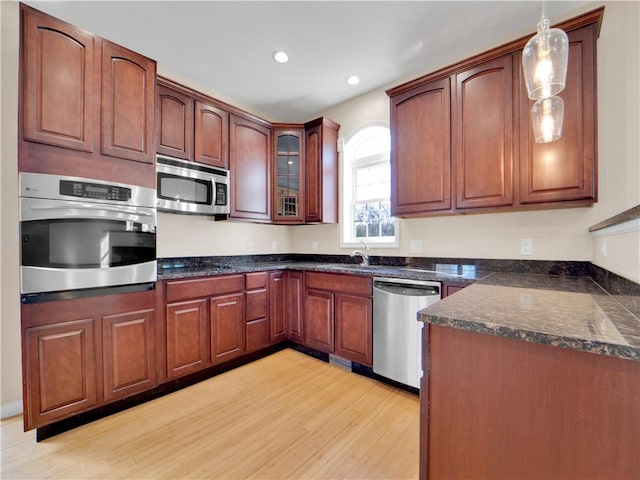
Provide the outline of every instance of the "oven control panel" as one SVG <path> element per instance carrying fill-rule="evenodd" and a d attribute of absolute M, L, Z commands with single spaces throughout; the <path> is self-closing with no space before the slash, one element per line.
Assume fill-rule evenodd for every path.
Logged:
<path fill-rule="evenodd" d="M 76 181 L 60 180 L 60 189 L 59 193 L 63 195 L 100 200 L 122 201 L 127 202 L 131 197 L 131 189 L 129 188 L 113 185 L 98 184 L 94 183 Z"/>

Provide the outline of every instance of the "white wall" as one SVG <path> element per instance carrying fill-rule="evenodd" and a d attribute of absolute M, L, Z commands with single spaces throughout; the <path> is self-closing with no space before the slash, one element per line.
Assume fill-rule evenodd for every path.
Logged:
<path fill-rule="evenodd" d="M 594 242 L 588 231 L 588 227 L 640 203 L 640 173 L 639 122 L 640 102 L 638 97 L 640 45 L 638 38 L 640 4 L 636 2 L 611 2 L 606 4 L 600 37 L 598 41 L 599 201 L 592 207 L 516 213 L 463 215 L 400 220 L 400 247 L 396 249 L 374 249 L 371 254 L 377 255 L 562 260 L 591 261 L 594 257 Z M 389 123 L 389 100 L 384 91 L 380 89 L 333 108 L 325 115 L 342 125 L 340 133 L 345 140 L 368 123 Z M 292 234 L 295 252 L 311 252 L 311 242 L 318 239 L 323 251 L 347 254 L 350 249 L 341 249 L 339 231 L 336 226 L 315 225 L 296 228 Z M 597 258 L 595 263 L 640 283 L 640 273 L 637 241 L 634 248 L 628 248 L 635 241 L 627 239 L 609 251 L 607 258 Z M 520 238 L 531 238 L 533 242 L 533 256 L 520 256 Z M 409 247 L 411 239 L 422 239 L 423 250 L 420 254 L 411 253 Z M 574 14 L 597 8 L 602 3 L 594 3 Z"/>

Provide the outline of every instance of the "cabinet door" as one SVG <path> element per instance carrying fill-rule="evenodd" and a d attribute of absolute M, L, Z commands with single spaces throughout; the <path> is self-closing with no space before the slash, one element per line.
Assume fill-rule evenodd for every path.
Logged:
<path fill-rule="evenodd" d="M 151 388 L 156 384 L 155 363 L 155 350 L 153 346 L 153 335 L 154 309 L 104 316 L 102 320 L 104 399 L 108 401 L 125 397 Z"/>
<path fill-rule="evenodd" d="M 445 78 L 421 86 L 391 99 L 391 198 L 391 215 L 400 216 L 428 212 L 450 210 L 452 206 L 451 199 L 451 99 L 450 78 Z"/>
<path fill-rule="evenodd" d="M 270 312 L 269 318 L 270 322 L 270 343 L 277 343 L 286 340 L 286 317 L 287 305 L 285 283 L 285 272 L 270 272 L 269 302 Z"/>
<path fill-rule="evenodd" d="M 270 129 L 259 123 L 231 114 L 230 127 L 230 167 L 231 173 L 230 216 L 236 218 L 269 221 L 271 217 L 270 198 L 271 133 Z"/>
<path fill-rule="evenodd" d="M 26 329 L 25 335 L 26 359 L 26 392 L 28 397 L 25 427 L 41 426 L 90 408 L 97 404 L 97 380 L 96 353 L 94 333 L 94 318 L 79 320 Z"/>
<path fill-rule="evenodd" d="M 222 168 L 227 168 L 228 164 L 228 153 L 229 115 L 226 111 L 200 101 L 195 100 L 195 123 L 194 130 L 195 150 L 194 161 Z"/>
<path fill-rule="evenodd" d="M 298 343 L 304 343 L 303 304 L 303 273 L 291 271 L 286 273 L 286 289 L 285 293 L 286 297 L 286 331 L 288 339 Z"/>
<path fill-rule="evenodd" d="M 194 372 L 205 367 L 208 362 L 207 309 L 207 302 L 204 298 L 199 300 L 173 303 L 167 305 L 166 322 L 167 352 L 167 377 L 171 378 Z"/>
<path fill-rule="evenodd" d="M 334 294 L 324 291 L 307 289 L 305 297 L 304 326 L 305 345 L 329 353 L 334 353 Z"/>
<path fill-rule="evenodd" d="M 241 355 L 245 350 L 244 346 L 245 342 L 244 334 L 245 330 L 245 316 L 244 293 L 235 293 L 210 299 L 211 331 L 211 335 L 210 339 L 212 362 L 214 364 L 221 363 Z"/>
<path fill-rule="evenodd" d="M 371 298 L 336 294 L 336 315 L 335 319 L 336 337 L 335 353 L 341 357 L 365 365 L 372 366 L 373 355 L 372 350 L 372 302 Z"/>
<path fill-rule="evenodd" d="M 270 344 L 269 307 L 269 288 L 262 288 L 260 289 L 246 291 L 246 326 L 245 330 L 246 336 L 246 352 L 258 350 L 267 346 Z"/>
<path fill-rule="evenodd" d="M 339 126 L 324 117 L 305 125 L 305 218 L 305 222 L 315 222 L 338 223 L 338 176 L 337 143 Z"/>
<path fill-rule="evenodd" d="M 520 203 L 539 203 L 586 199 L 594 202 L 597 198 L 596 188 L 597 162 L 596 135 L 596 47 L 597 25 L 593 24 L 567 33 L 570 44 L 566 87 L 559 95 L 564 101 L 564 116 L 562 136 L 559 140 L 544 144 L 537 144 L 534 140 L 530 113 L 533 102 L 528 99 L 523 79 L 521 79 L 520 126 L 521 124 Z"/>
<path fill-rule="evenodd" d="M 23 6 L 24 81 L 23 107 L 24 111 L 24 139 L 28 140 L 88 152 L 93 152 L 94 132 L 94 120 L 98 103 L 97 94 L 96 75 L 94 65 L 95 41 L 93 36 L 63 22 L 35 11 Z"/>
<path fill-rule="evenodd" d="M 507 55 L 474 67 L 456 76 L 455 119 L 455 148 L 454 152 L 457 182 L 456 208 L 466 208 L 487 207 L 511 205 L 513 201 L 513 164 L 514 160 L 513 137 L 514 126 L 513 117 L 514 116 L 512 55 Z"/>
<path fill-rule="evenodd" d="M 193 100 L 187 95 L 162 85 L 157 85 L 158 93 L 156 111 L 157 144 L 156 152 L 187 160 L 191 159 L 192 151 L 193 119 Z"/>
<path fill-rule="evenodd" d="M 274 135 L 274 153 L 273 218 L 274 222 L 293 223 L 299 223 L 304 221 L 303 202 L 304 188 L 304 168 L 302 158 L 303 135 L 301 130 L 291 130 L 289 131 L 276 131 Z"/>
<path fill-rule="evenodd" d="M 154 140 L 155 85 L 156 65 L 154 61 L 120 46 L 104 40 L 102 47 L 102 95 L 101 152 L 105 155 L 148 163 L 153 163 L 156 150 Z"/>

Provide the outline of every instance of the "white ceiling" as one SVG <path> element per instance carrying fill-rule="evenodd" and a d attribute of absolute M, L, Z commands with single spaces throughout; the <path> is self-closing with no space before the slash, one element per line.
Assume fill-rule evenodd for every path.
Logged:
<path fill-rule="evenodd" d="M 514 1 L 185 1 L 27 1 L 31 6 L 157 60 L 160 71 L 174 72 L 219 94 L 220 98 L 270 120 L 284 122 L 303 122 L 318 116 L 330 107 L 375 89 L 395 85 L 533 32 L 542 12 L 542 2 Z M 586 1 L 547 1 L 548 15 L 552 21 L 564 20 L 585 9 Z M 278 64 L 271 59 L 272 51 L 283 48 L 289 55 L 289 64 Z M 346 77 L 357 74 L 362 80 L 358 86 L 347 86 Z"/>

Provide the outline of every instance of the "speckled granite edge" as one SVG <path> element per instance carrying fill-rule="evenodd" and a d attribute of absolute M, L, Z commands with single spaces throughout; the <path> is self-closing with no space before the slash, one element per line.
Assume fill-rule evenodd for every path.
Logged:
<path fill-rule="evenodd" d="M 634 282 L 602 268 L 590 263 L 588 275 L 590 277 L 607 292 L 619 302 L 637 318 L 640 319 L 640 284 Z"/>
<path fill-rule="evenodd" d="M 559 347 L 599 354 L 631 360 L 640 361 L 640 351 L 637 347 L 612 344 L 566 337 L 523 329 L 518 329 L 502 326 L 451 318 L 419 312 L 418 319 L 427 323 L 496 336 Z"/>
<path fill-rule="evenodd" d="M 640 205 L 638 205 L 609 218 L 603 221 L 589 227 L 589 232 L 594 232 L 609 227 L 623 223 L 627 221 L 637 219 L 635 218 L 640 218 Z"/>

